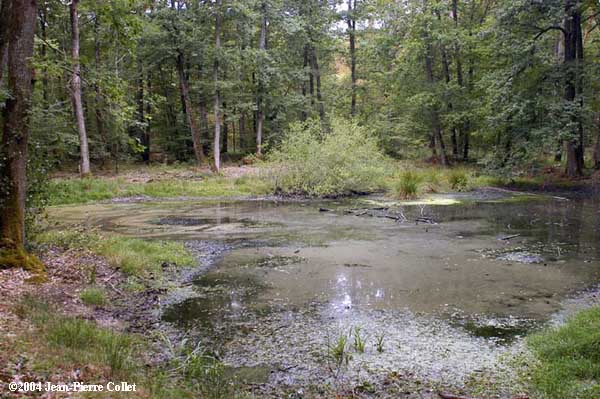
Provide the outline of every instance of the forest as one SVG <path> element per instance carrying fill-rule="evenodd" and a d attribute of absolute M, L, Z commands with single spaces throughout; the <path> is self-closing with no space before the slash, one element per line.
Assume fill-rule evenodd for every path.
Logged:
<path fill-rule="evenodd" d="M 600 396 L 600 137 L 600 2 L 596 0 L 0 0 L 0 296 L 0 397 L 31 397 L 49 391 L 47 384 L 101 384 L 100 397 L 114 397 L 114 382 L 126 381 L 124 397 L 293 398 L 591 399 Z"/>

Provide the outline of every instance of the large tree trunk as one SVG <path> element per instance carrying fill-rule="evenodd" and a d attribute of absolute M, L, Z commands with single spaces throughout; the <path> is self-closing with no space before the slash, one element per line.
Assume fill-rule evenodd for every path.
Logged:
<path fill-rule="evenodd" d="M 579 43 L 579 39 L 581 34 L 581 17 L 579 7 L 571 0 L 566 0 L 565 11 L 564 36 L 565 40 L 564 51 L 564 64 L 567 69 L 566 73 L 565 90 L 564 98 L 568 102 L 574 105 L 577 100 L 577 90 L 580 85 L 578 72 L 579 66 L 579 60 L 583 58 L 582 49 Z M 572 134 L 573 138 L 565 141 L 565 146 L 567 162 L 566 167 L 566 174 L 571 178 L 583 176 L 583 130 L 581 125 L 580 116 L 575 116 L 574 124 L 579 127 Z"/>
<path fill-rule="evenodd" d="M 357 84 L 356 69 L 356 51 L 355 46 L 356 26 L 356 22 L 354 14 L 356 11 L 357 4 L 357 0 L 354 0 L 354 8 L 352 5 L 352 0 L 348 0 L 348 16 L 347 20 L 349 40 L 350 63 L 351 73 L 351 111 L 350 113 L 353 118 L 356 114 L 356 88 Z"/>
<path fill-rule="evenodd" d="M 82 100 L 81 81 L 81 68 L 79 58 L 79 50 L 80 44 L 78 20 L 78 12 L 77 7 L 79 0 L 72 0 L 70 6 L 71 33 L 72 39 L 72 54 L 73 70 L 71 82 L 72 101 L 76 120 L 77 128 L 79 133 L 80 149 L 80 174 L 82 177 L 90 174 L 90 166 L 88 144 L 88 139 L 86 129 Z"/>
<path fill-rule="evenodd" d="M 258 156 L 262 156 L 262 144 L 263 135 L 264 113 L 263 107 L 264 95 L 264 84 L 263 80 L 264 68 L 263 62 L 264 63 L 266 48 L 267 22 L 266 4 L 264 1 L 261 6 L 262 14 L 259 48 L 259 68 L 258 77 L 257 100 L 257 119 L 256 142 L 256 152 Z"/>
<path fill-rule="evenodd" d="M 0 192 L 1 211 L 0 218 L 0 267 L 22 267 L 28 269 L 41 271 L 44 267 L 39 261 L 25 254 L 25 212 L 27 183 L 26 179 L 27 151 L 29 132 L 29 116 L 31 104 L 33 69 L 30 63 L 33 54 L 37 4 L 35 0 L 12 0 L 9 17 L 5 20 L 7 25 L 2 28 L 2 46 L 7 47 L 8 55 L 7 71 L 8 79 L 8 86 L 11 96 L 6 102 L 3 112 L 4 124 L 2 138 L 3 161 L 1 175 L 3 188 Z"/>
<path fill-rule="evenodd" d="M 176 60 L 176 64 L 180 86 L 181 95 L 185 110 L 185 114 L 192 138 L 195 158 L 198 166 L 205 164 L 205 159 L 201 142 L 200 134 L 194 109 L 191 103 L 188 79 L 185 73 L 183 54 L 179 49 Z"/>
<path fill-rule="evenodd" d="M 219 60 L 221 44 L 220 38 L 221 34 L 221 0 L 216 0 L 215 25 L 215 49 L 214 72 L 214 122 L 215 126 L 214 130 L 213 155 L 214 159 L 213 168 L 215 172 L 219 173 L 221 165 L 220 158 L 220 130 L 221 126 L 220 109 L 219 77 Z"/>

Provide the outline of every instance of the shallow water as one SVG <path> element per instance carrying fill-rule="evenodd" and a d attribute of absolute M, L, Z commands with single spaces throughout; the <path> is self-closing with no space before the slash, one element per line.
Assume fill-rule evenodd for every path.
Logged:
<path fill-rule="evenodd" d="M 193 289 L 171 296 L 162 319 L 215 343 L 222 358 L 231 365 L 271 370 L 267 378 L 274 384 L 295 384 L 323 378 L 329 344 L 358 326 L 367 341 L 366 353 L 354 353 L 348 373 L 363 373 L 367 378 L 392 370 L 459 386 L 483 370 L 494 370 L 497 375 L 504 369 L 500 358 L 518 348 L 519 337 L 549 318 L 559 310 L 565 298 L 600 282 L 600 207 L 597 201 L 587 200 L 470 198 L 463 195 L 461 204 L 444 206 L 387 204 L 359 200 L 322 202 L 220 201 L 103 204 L 52 209 L 52 216 L 64 223 L 83 223 L 127 235 L 187 241 L 192 251 L 211 243 L 220 243 L 219 253 L 204 260 L 203 272 L 193 277 Z M 383 354 L 375 349 L 376 336 L 385 336 Z M 396 221 L 389 215 L 403 215 Z"/>

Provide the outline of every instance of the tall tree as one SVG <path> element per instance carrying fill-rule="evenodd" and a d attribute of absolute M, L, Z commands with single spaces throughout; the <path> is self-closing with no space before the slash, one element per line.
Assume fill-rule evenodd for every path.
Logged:
<path fill-rule="evenodd" d="M 2 28 L 2 45 L 7 46 L 8 60 L 7 66 L 8 86 L 11 96 L 6 101 L 3 113 L 2 151 L 4 160 L 0 166 L 2 170 L 3 186 L 0 190 L 0 266 L 10 267 L 15 266 L 39 270 L 42 266 L 40 262 L 25 253 L 25 212 L 27 185 L 26 171 L 27 167 L 28 147 L 33 71 L 31 60 L 33 54 L 37 4 L 35 0 L 12 0 L 10 4 L 10 13 L 2 18 L 8 24 Z M 2 12 L 8 12 L 8 8 L 3 8 Z"/>
<path fill-rule="evenodd" d="M 256 152 L 258 156 L 262 155 L 262 143 L 263 135 L 264 113 L 263 105 L 264 97 L 264 76 L 265 72 L 264 69 L 267 36 L 267 5 L 264 0 L 261 5 L 261 24 L 259 44 L 259 55 L 258 74 L 257 97 L 256 105 L 257 109 L 256 145 Z"/>
<path fill-rule="evenodd" d="M 349 45 L 350 64 L 351 74 L 351 110 L 350 114 L 353 118 L 356 114 L 356 90 L 357 86 L 356 67 L 356 18 L 357 0 L 354 0 L 354 8 L 352 0 L 348 0 L 347 31 L 348 29 Z"/>
<path fill-rule="evenodd" d="M 221 129 L 220 104 L 219 77 L 219 61 L 221 46 L 221 0 L 216 0 L 215 15 L 215 54 L 213 70 L 214 86 L 214 132 L 213 155 L 214 160 L 213 169 L 218 173 L 221 167 L 220 156 L 221 147 L 220 143 Z"/>
<path fill-rule="evenodd" d="M 80 51 L 80 44 L 78 6 L 79 0 L 71 0 L 70 7 L 71 37 L 72 70 L 71 85 L 71 93 L 74 113 L 76 118 L 76 123 L 79 134 L 80 150 L 80 176 L 86 176 L 91 173 L 90 166 L 88 143 L 82 99 L 81 78 Z"/>

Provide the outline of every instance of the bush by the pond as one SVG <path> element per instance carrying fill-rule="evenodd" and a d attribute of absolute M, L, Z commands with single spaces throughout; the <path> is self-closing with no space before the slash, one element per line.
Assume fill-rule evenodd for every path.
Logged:
<path fill-rule="evenodd" d="M 469 176 L 467 171 L 459 168 L 460 169 L 453 169 L 449 171 L 448 175 L 448 179 L 449 185 L 452 190 L 461 191 L 466 189 L 469 181 Z"/>
<path fill-rule="evenodd" d="M 384 183 L 383 179 L 389 169 L 389 163 L 380 149 L 378 141 L 367 129 L 354 122 L 332 117 L 330 131 L 325 130 L 319 121 L 313 120 L 292 125 L 282 141 L 269 155 L 271 165 L 268 178 L 276 192 L 323 197 L 375 191 L 383 187 Z"/>
<path fill-rule="evenodd" d="M 543 398 L 554 399 L 583 399 L 600 397 L 600 306 L 580 312 L 564 325 L 529 337 L 528 343 L 533 350 L 539 361 L 539 365 L 534 369 L 532 378 L 535 388 L 539 391 Z"/>
<path fill-rule="evenodd" d="M 400 177 L 396 181 L 394 187 L 394 193 L 396 197 L 404 199 L 408 199 L 413 198 L 417 196 L 419 192 L 419 187 L 422 180 L 421 175 L 416 172 L 412 170 L 408 170 L 401 173 Z"/>

